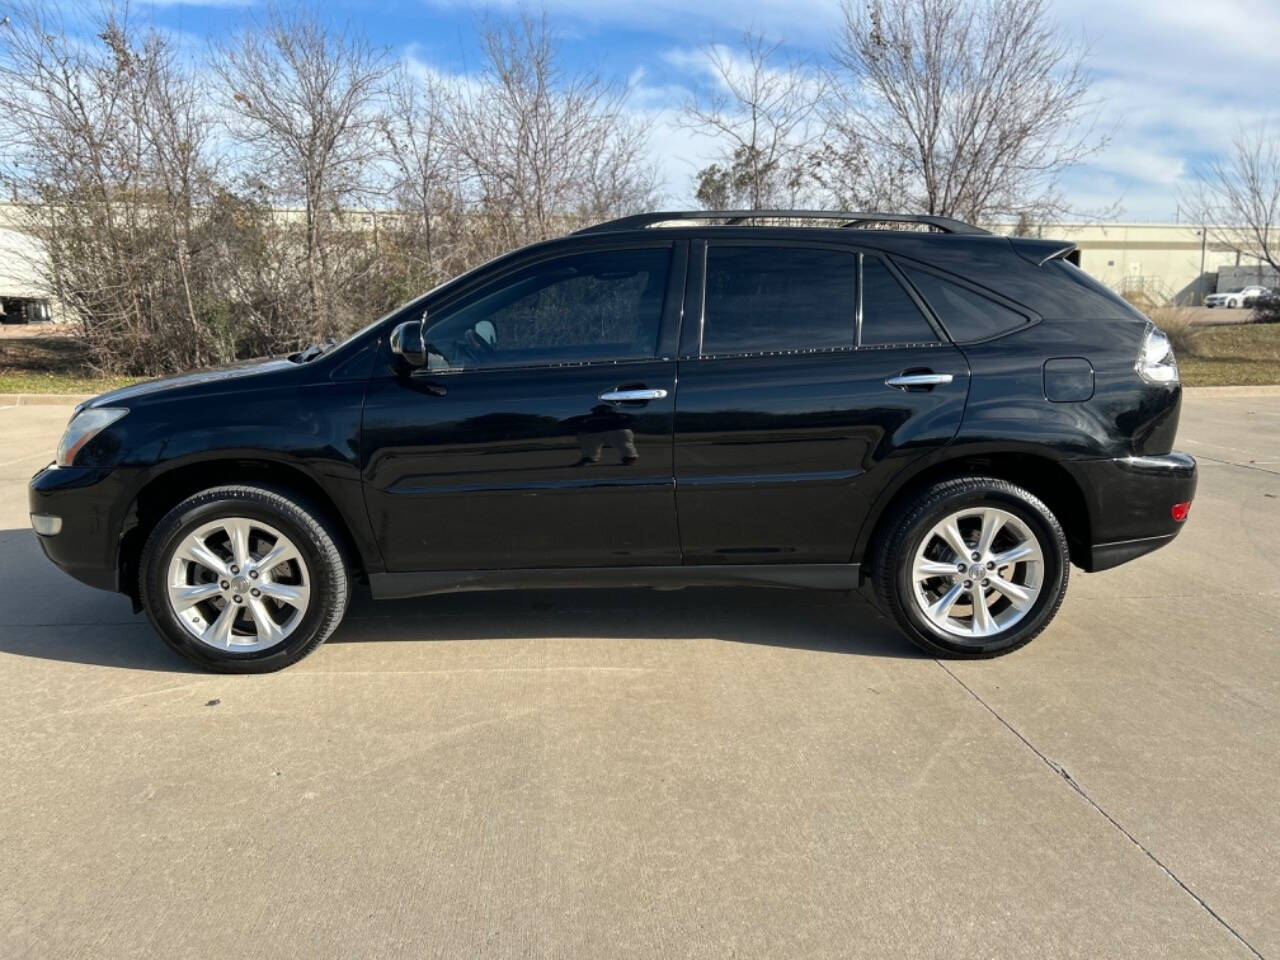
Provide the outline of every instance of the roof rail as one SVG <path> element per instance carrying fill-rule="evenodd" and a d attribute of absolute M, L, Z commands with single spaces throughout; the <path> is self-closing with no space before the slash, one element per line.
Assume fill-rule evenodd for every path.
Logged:
<path fill-rule="evenodd" d="M 579 230 L 577 234 L 588 234 L 647 228 L 674 221 L 724 221 L 723 225 L 739 225 L 748 220 L 824 220 L 839 221 L 839 227 L 862 228 L 879 223 L 897 223 L 926 225 L 944 233 L 968 235 L 990 235 L 988 231 L 949 217 L 895 213 L 798 210 L 771 210 L 722 210 L 654 212 L 628 216 L 604 222 Z"/>

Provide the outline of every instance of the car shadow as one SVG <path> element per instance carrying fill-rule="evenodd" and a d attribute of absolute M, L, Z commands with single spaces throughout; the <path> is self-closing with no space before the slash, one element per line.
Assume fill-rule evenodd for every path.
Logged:
<path fill-rule="evenodd" d="M 198 668 L 188 663 L 157 638 L 146 616 L 133 613 L 128 597 L 87 587 L 56 568 L 43 554 L 31 529 L 0 529 L 0 655 L 6 655 L 141 670 L 198 673 Z"/>
<path fill-rule="evenodd" d="M 924 657 L 860 596 L 843 593 L 755 588 L 694 587 L 673 591 L 629 589 L 522 590 L 447 594 L 406 600 L 374 601 L 365 587 L 357 587 L 347 617 L 328 643 L 429 642 L 508 639 L 577 638 L 607 640 L 706 639 L 875 657 L 905 658 Z M 126 597 L 83 586 L 55 568 L 42 554 L 31 530 L 0 530 L 0 608 L 9 613 L 0 628 L 0 654 L 132 669 L 178 672 L 197 671 L 157 638 L 144 614 L 134 614 Z"/>
<path fill-rule="evenodd" d="M 704 639 L 876 657 L 913 658 L 926 656 L 910 643 L 861 596 L 845 593 L 759 588 L 691 587 L 679 590 L 603 589 L 520 590 L 447 594 L 407 600 L 373 601 L 363 589 L 354 597 L 346 619 L 329 643 L 347 643 L 430 640 L 577 638 L 609 640 Z"/>

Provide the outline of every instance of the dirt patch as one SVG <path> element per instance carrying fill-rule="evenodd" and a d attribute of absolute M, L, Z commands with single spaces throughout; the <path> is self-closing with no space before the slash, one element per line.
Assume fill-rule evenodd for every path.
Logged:
<path fill-rule="evenodd" d="M 80 340 L 65 328 L 55 328 L 43 325 L 0 325 L 0 393 L 79 393 L 96 394 L 137 381 L 133 378 L 102 377 L 88 366 L 88 350 Z"/>

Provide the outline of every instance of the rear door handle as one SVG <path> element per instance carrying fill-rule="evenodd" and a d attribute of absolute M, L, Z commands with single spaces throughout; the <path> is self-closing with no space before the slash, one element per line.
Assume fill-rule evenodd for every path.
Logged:
<path fill-rule="evenodd" d="M 889 377 L 885 382 L 887 386 L 905 389 L 924 387 L 931 387 L 939 385 L 950 384 L 954 379 L 952 374 L 944 373 L 921 372 L 919 373 L 906 373 Z"/>
<path fill-rule="evenodd" d="M 618 389 L 605 391 L 599 394 L 599 399 L 608 402 L 627 402 L 646 401 L 663 399 L 668 396 L 668 390 L 660 388 L 637 388 L 633 389 Z"/>

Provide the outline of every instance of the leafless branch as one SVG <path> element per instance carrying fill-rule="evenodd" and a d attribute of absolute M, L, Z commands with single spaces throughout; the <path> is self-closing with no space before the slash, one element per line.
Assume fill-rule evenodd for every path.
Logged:
<path fill-rule="evenodd" d="M 1061 36 L 1050 16 L 1046 0 L 844 0 L 844 29 L 834 49 L 833 99 L 829 119 L 833 129 L 831 170 L 838 174 L 840 158 L 848 158 L 847 176 L 828 176 L 845 193 L 869 196 L 894 207 L 974 220 L 1023 214 L 1041 218 L 1068 210 L 1057 184 L 1062 173 L 1100 149 L 1105 140 L 1096 136 L 1087 122 L 1093 108 L 1085 66 L 1087 49 Z"/>
<path fill-rule="evenodd" d="M 221 82 L 223 105 L 231 119 L 229 132 L 244 148 L 250 168 L 270 190 L 274 201 L 301 203 L 305 225 L 303 253 L 312 326 L 318 338 L 338 331 L 330 300 L 333 286 L 341 281 L 335 274 L 327 238 L 341 209 L 357 205 L 364 195 L 378 129 L 381 85 L 389 70 L 382 52 L 374 49 L 361 33 L 332 29 L 312 16 L 271 9 L 262 21 L 219 49 L 213 63 Z"/>
<path fill-rule="evenodd" d="M 1215 241 L 1280 271 L 1280 133 L 1265 125 L 1251 130 L 1242 130 L 1236 135 L 1230 155 L 1214 158 L 1200 174 L 1184 203 Z"/>
<path fill-rule="evenodd" d="M 810 184 L 805 170 L 809 154 L 823 134 L 817 111 L 826 93 L 826 79 L 803 60 L 783 60 L 777 44 L 748 31 L 742 38 L 740 51 L 713 44 L 703 52 L 711 85 L 689 97 L 683 108 L 682 124 L 688 128 L 714 138 L 722 147 L 719 158 L 696 175 L 699 201 L 709 208 L 745 207 L 752 209 L 796 206 Z"/>
<path fill-rule="evenodd" d="M 523 13 L 511 20 L 481 22 L 480 32 L 486 67 L 476 81 L 455 83 L 451 98 L 449 143 L 458 160 L 468 205 L 495 227 L 494 240 L 500 249 L 557 235 L 571 223 L 628 212 L 647 203 L 653 194 L 655 176 L 645 157 L 645 132 L 624 111 L 627 92 L 593 72 L 569 72 L 564 68 L 546 17 Z"/>

